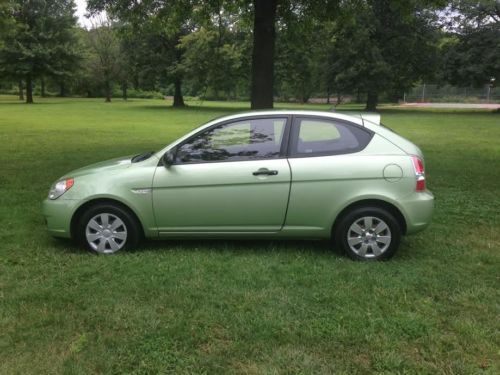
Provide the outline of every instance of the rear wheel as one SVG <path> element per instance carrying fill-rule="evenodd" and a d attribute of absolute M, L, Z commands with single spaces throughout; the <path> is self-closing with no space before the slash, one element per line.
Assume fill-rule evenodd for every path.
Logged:
<path fill-rule="evenodd" d="M 117 205 L 109 204 L 99 204 L 89 208 L 81 217 L 76 228 L 76 234 L 78 241 L 91 251 L 104 254 L 111 254 L 124 249 L 130 249 L 134 247 L 138 244 L 140 237 L 139 225 L 134 217 L 128 211 Z"/>
<path fill-rule="evenodd" d="M 376 207 L 359 207 L 350 211 L 341 218 L 335 230 L 334 237 L 337 246 L 345 252 L 351 259 L 360 260 L 371 261 L 388 259 L 394 255 L 399 246 L 402 232 L 399 224 L 392 214 L 382 208 Z"/>

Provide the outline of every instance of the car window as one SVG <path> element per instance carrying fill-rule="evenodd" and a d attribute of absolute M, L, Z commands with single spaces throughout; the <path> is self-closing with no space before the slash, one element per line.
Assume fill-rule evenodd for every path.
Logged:
<path fill-rule="evenodd" d="M 307 156 L 336 154 L 357 152 L 365 147 L 371 139 L 371 133 L 354 125 L 332 120 L 297 118 L 294 127 L 293 143 L 291 155 L 303 155 Z"/>
<path fill-rule="evenodd" d="M 193 163 L 217 161 L 226 161 L 249 160 L 275 158 L 280 155 L 281 145 L 286 122 L 286 118 L 270 118 L 268 119 L 252 119 L 226 124 L 212 128 L 192 138 L 178 148 L 176 161 L 180 163 Z"/>

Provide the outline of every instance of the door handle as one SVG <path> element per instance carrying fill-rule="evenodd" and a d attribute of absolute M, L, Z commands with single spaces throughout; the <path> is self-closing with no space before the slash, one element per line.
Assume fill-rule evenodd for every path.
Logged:
<path fill-rule="evenodd" d="M 255 170 L 252 174 L 255 176 L 264 175 L 273 175 L 273 176 L 278 174 L 278 172 L 277 170 L 260 169 L 256 171 Z"/>

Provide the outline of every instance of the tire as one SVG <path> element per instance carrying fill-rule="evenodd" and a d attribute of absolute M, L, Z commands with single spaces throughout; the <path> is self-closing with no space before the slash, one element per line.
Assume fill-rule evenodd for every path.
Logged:
<path fill-rule="evenodd" d="M 361 207 L 355 208 L 342 216 L 335 228 L 333 233 L 336 246 L 342 250 L 349 257 L 354 260 L 367 261 L 377 261 L 390 259 L 396 252 L 399 246 L 402 234 L 401 226 L 391 213 L 382 208 L 373 206 L 371 207 Z"/>
<path fill-rule="evenodd" d="M 92 206 L 83 213 L 79 219 L 76 228 L 76 241 L 91 251 L 103 254 L 112 254 L 124 249 L 131 249 L 137 246 L 141 238 L 141 234 L 140 225 L 132 214 L 126 209 L 111 203 L 104 203 Z"/>

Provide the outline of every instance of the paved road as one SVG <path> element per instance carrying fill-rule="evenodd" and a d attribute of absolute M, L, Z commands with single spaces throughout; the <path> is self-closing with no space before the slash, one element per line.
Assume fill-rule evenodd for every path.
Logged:
<path fill-rule="evenodd" d="M 419 108 L 447 108 L 468 109 L 500 109 L 500 103 L 406 103 L 401 105 L 398 107 Z"/>

